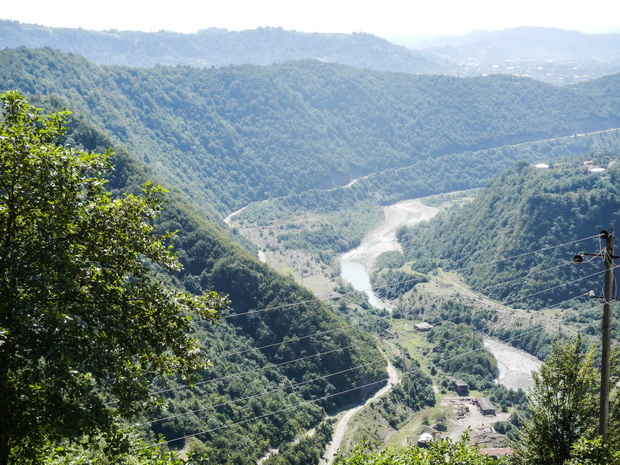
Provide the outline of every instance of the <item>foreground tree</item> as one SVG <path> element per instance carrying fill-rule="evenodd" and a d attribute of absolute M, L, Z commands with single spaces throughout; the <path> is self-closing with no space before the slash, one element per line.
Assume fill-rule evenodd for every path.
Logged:
<path fill-rule="evenodd" d="M 214 319 L 227 300 L 214 293 L 199 297 L 169 290 L 152 277 L 153 265 L 175 271 L 179 266 L 167 243 L 172 234 L 157 235 L 153 223 L 162 207 L 163 188 L 145 185 L 143 195 L 114 198 L 105 189 L 104 177 L 111 169 L 109 153 L 103 155 L 81 152 L 61 146 L 58 141 L 64 132 L 65 112 L 44 116 L 15 91 L 0 96 L 2 111 L 0 122 L 0 464 L 36 462 L 45 442 L 111 432 L 117 416 L 130 416 L 149 406 L 148 380 L 157 374 L 176 373 L 185 376 L 206 363 L 190 333 L 190 314 L 197 314 L 206 319 Z"/>
<path fill-rule="evenodd" d="M 401 449 L 386 449 L 375 453 L 362 445 L 355 448 L 349 455 L 339 457 L 335 465 L 433 465 L 437 464 L 446 465 L 500 465 L 506 463 L 504 458 L 495 459 L 479 453 L 477 448 L 469 445 L 469 436 L 467 430 L 457 442 L 449 439 L 442 439 L 433 441 L 428 449 L 412 446 Z"/>
<path fill-rule="evenodd" d="M 600 376 L 598 371 L 593 365 L 594 348 L 583 352 L 581 337 L 576 337 L 562 345 L 555 344 L 550 355 L 539 371 L 533 374 L 534 386 L 528 396 L 531 417 L 524 422 L 517 441 L 512 445 L 515 450 L 514 462 L 518 464 L 547 465 L 564 464 L 574 457 L 574 449 L 578 441 L 593 440 L 597 437 L 598 419 L 598 391 Z"/>

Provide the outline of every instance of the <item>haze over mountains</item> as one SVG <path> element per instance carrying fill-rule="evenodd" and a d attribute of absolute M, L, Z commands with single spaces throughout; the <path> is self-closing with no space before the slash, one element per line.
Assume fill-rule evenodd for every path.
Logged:
<path fill-rule="evenodd" d="M 237 32 L 214 28 L 201 31 L 195 34 L 184 34 L 161 31 L 152 33 L 113 30 L 101 32 L 64 28 L 51 28 L 0 20 L 0 48 L 24 46 L 31 47 L 52 47 L 68 52 L 78 53 L 99 64 L 113 64 L 133 66 L 173 65 L 188 65 L 202 67 L 248 64 L 267 65 L 291 60 L 314 59 L 371 69 L 412 73 L 429 73 L 444 70 L 440 63 L 425 57 L 422 53 L 413 51 L 368 34 L 314 34 L 286 31 L 280 28 L 266 28 Z"/>
<path fill-rule="evenodd" d="M 570 84 L 587 80 L 620 71 L 620 34 L 585 34 L 581 32 L 547 28 L 522 27 L 499 31 L 474 31 L 463 36 L 439 38 L 416 46 L 457 65 L 461 75 L 469 76 L 487 73 L 498 73 L 525 76 L 557 84 Z"/>
<path fill-rule="evenodd" d="M 0 48 L 49 46 L 64 51 L 78 53 L 99 64 L 114 64 L 134 66 L 173 65 L 187 65 L 203 67 L 248 64 L 266 65 L 292 60 L 311 59 L 344 64 L 366 69 L 423 74 L 450 74 L 464 76 L 495 73 L 529 76 L 548 82 L 567 85 L 620 71 L 620 34 L 586 34 L 556 29 L 523 27 L 498 31 L 475 31 L 463 36 L 445 37 L 404 47 L 372 35 L 361 33 L 346 34 L 304 33 L 273 28 L 238 31 L 210 28 L 191 35 L 162 31 L 149 33 L 130 31 L 92 31 L 80 29 L 46 27 L 12 21 L 0 20 Z"/>

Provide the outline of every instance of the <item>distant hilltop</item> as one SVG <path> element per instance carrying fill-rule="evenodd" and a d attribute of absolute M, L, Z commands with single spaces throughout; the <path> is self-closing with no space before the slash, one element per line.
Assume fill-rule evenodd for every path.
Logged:
<path fill-rule="evenodd" d="M 521 27 L 496 31 L 474 31 L 462 36 L 435 37 L 422 40 L 418 37 L 408 48 L 367 33 L 338 34 L 334 33 L 307 33 L 285 30 L 274 26 L 242 31 L 234 31 L 213 27 L 190 34 L 163 31 L 155 32 L 120 31 L 116 30 L 96 31 L 81 29 L 47 27 L 0 19 L 0 48 L 13 48 L 24 46 L 31 48 L 48 47 L 80 54 L 98 64 L 146 67 L 157 65 L 185 65 L 197 67 L 218 67 L 243 64 L 268 65 L 294 60 L 313 59 L 371 70 L 417 74 L 444 74 L 460 76 L 475 76 L 489 74 L 507 74 L 529 77 L 556 84 L 570 84 L 620 72 L 620 34 L 589 34 L 550 28 Z M 398 36 L 399 42 L 407 42 L 403 36 Z"/>

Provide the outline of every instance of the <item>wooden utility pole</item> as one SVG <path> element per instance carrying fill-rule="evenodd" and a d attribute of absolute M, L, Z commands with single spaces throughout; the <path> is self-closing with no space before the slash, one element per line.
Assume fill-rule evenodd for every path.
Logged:
<path fill-rule="evenodd" d="M 613 272 L 614 264 L 614 234 L 606 231 L 602 231 L 600 236 L 606 239 L 606 244 L 604 257 L 605 269 L 604 300 L 604 308 L 602 326 L 602 351 L 601 374 L 600 413 L 599 433 L 602 437 L 606 442 L 608 432 L 610 381 L 611 334 L 612 305 L 611 304 L 614 298 L 614 276 Z"/>
<path fill-rule="evenodd" d="M 584 253 L 577 255 L 573 258 L 573 263 L 582 263 L 585 256 L 603 257 L 605 268 L 604 295 L 598 298 L 604 298 L 604 307 L 602 325 L 602 341 L 601 374 L 600 409 L 599 426 L 599 433 L 606 442 L 608 434 L 610 383 L 611 338 L 612 302 L 614 299 L 614 259 L 619 258 L 614 255 L 614 234 L 605 230 L 600 232 L 599 237 L 606 240 L 606 244 L 604 253 L 592 254 Z"/>

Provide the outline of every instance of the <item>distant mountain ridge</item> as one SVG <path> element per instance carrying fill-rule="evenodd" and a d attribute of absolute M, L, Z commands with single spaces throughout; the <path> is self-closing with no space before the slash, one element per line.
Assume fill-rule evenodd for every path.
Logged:
<path fill-rule="evenodd" d="M 121 31 L 115 30 L 101 31 L 67 28 L 57 28 L 0 20 L 0 49 L 24 46 L 31 48 L 50 47 L 63 51 L 77 53 L 100 65 L 123 65 L 145 67 L 157 65 L 187 65 L 199 67 L 238 65 L 244 64 L 267 65 L 293 60 L 314 59 L 368 69 L 412 73 L 437 73 L 446 71 L 445 67 L 422 52 L 414 51 L 372 35 L 363 33 L 341 34 L 305 33 L 274 28 L 262 28 L 237 32 L 214 28 L 203 30 L 194 34 L 185 34 L 162 31 L 154 32 Z"/>
<path fill-rule="evenodd" d="M 337 63 L 364 69 L 415 74 L 444 74 L 462 76 L 475 76 L 485 74 L 507 74 L 530 77 L 555 84 L 570 84 L 620 72 L 620 33 L 590 34 L 551 28 L 533 27 L 519 27 L 496 31 L 474 31 L 462 36 L 439 37 L 425 42 L 415 42 L 406 47 L 367 33 L 305 33 L 274 27 L 268 27 L 242 31 L 208 28 L 193 34 L 184 34 L 165 31 L 149 32 L 109 30 L 95 31 L 82 29 L 48 27 L 0 19 L 0 49 L 24 46 L 31 48 L 48 47 L 79 54 L 100 65 L 121 65 L 147 67 L 157 65 L 211 67 L 247 64 L 264 66 L 294 60 L 315 59 L 326 62 Z"/>
<path fill-rule="evenodd" d="M 443 47 L 472 51 L 477 50 L 485 50 L 489 53 L 495 53 L 521 60 L 550 59 L 556 59 L 579 60 L 587 57 L 605 60 L 618 57 L 618 52 L 620 48 L 620 34 L 587 34 L 573 30 L 569 31 L 556 28 L 530 27 L 518 27 L 495 31 L 488 31 L 476 30 L 461 36 L 442 37 L 429 41 L 423 48 L 437 49 Z"/>
<path fill-rule="evenodd" d="M 427 52 L 459 66 L 458 74 L 467 75 L 477 75 L 486 73 L 524 75 L 550 82 L 561 84 L 570 84 L 620 72 L 620 34 L 586 34 L 576 31 L 569 31 L 553 28 L 531 27 L 519 27 L 496 31 L 474 31 L 462 36 L 440 37 L 418 45 L 417 50 Z"/>

